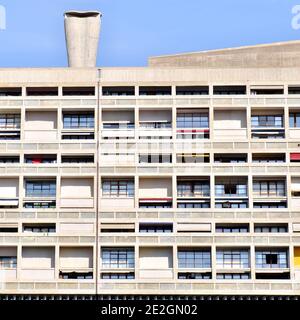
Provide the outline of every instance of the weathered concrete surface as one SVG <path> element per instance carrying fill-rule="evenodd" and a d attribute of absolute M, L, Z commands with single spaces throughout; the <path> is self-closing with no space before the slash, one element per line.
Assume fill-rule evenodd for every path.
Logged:
<path fill-rule="evenodd" d="M 149 66 L 158 67 L 190 67 L 213 68 L 267 68 L 271 67 L 275 68 L 282 67 L 300 67 L 300 41 L 289 41 L 287 42 L 280 42 L 276 43 L 259 45 L 224 49 L 198 52 L 186 53 L 171 55 L 152 57 L 149 58 Z"/>
<path fill-rule="evenodd" d="M 99 40 L 101 21 L 101 13 L 96 11 L 69 11 L 65 13 L 65 32 L 67 48 L 68 57 L 68 61 L 69 67 L 95 67 L 96 65 L 98 45 L 99 45 Z"/>

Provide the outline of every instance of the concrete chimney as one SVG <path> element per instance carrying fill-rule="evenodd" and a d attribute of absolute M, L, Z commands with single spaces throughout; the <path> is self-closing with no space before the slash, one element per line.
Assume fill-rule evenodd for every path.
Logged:
<path fill-rule="evenodd" d="M 83 67 L 96 67 L 97 54 L 98 48 L 100 31 L 101 19 L 102 14 L 97 11 L 67 11 L 64 16 L 66 41 L 68 58 L 68 63 L 69 67 L 74 67 L 78 68 Z"/>

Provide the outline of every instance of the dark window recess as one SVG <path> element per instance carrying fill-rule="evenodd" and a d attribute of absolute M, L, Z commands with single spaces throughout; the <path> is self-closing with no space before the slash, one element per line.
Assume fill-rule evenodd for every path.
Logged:
<path fill-rule="evenodd" d="M 249 232 L 249 225 L 247 224 L 242 225 L 234 224 L 229 224 L 223 225 L 225 224 L 216 224 L 216 232 L 221 233 L 245 233 Z"/>
<path fill-rule="evenodd" d="M 158 202 L 140 202 L 139 204 L 139 208 L 144 209 L 149 209 L 147 208 L 154 209 L 159 209 L 168 208 L 172 208 L 172 201 L 165 202 L 161 202 L 157 201 Z"/>
<path fill-rule="evenodd" d="M 101 275 L 101 279 L 133 279 L 135 278 L 135 274 L 131 272 L 129 273 L 102 273 Z"/>
<path fill-rule="evenodd" d="M 255 210 L 256 209 L 268 209 L 272 208 L 273 209 L 283 208 L 287 208 L 287 202 L 285 201 L 282 201 L 278 202 L 254 202 L 253 206 Z"/>
<path fill-rule="evenodd" d="M 300 94 L 300 86 L 289 86 L 288 89 L 288 94 Z"/>
<path fill-rule="evenodd" d="M 20 140 L 20 131 L 0 131 L 0 140 Z"/>
<path fill-rule="evenodd" d="M 18 231 L 18 227 L 0 227 L 0 233 L 17 233 Z"/>
<path fill-rule="evenodd" d="M 43 202 L 33 201 L 35 202 L 29 201 L 31 202 L 27 201 L 29 202 L 24 202 L 24 208 L 37 209 L 49 209 L 56 208 L 56 201 L 51 201 Z"/>
<path fill-rule="evenodd" d="M 209 93 L 209 87 L 207 86 L 177 86 L 176 89 L 176 95 L 208 95 Z"/>
<path fill-rule="evenodd" d="M 172 161 L 172 155 L 170 154 L 149 154 L 141 155 L 140 153 L 139 158 L 139 163 L 171 163 Z"/>
<path fill-rule="evenodd" d="M 288 232 L 288 225 L 286 224 L 271 225 L 263 224 L 255 224 L 254 229 L 255 232 L 258 233 L 284 233 Z"/>
<path fill-rule="evenodd" d="M 69 155 L 65 156 L 63 154 L 61 159 L 62 163 L 94 163 L 94 156 L 92 155 Z"/>
<path fill-rule="evenodd" d="M 197 279 L 211 279 L 211 273 L 197 273 L 185 272 L 182 272 L 178 273 L 178 279 L 192 279 L 190 280 Z"/>
<path fill-rule="evenodd" d="M 250 89 L 250 93 L 254 95 L 279 95 L 284 94 L 284 89 L 282 88 L 256 88 L 254 89 Z"/>
<path fill-rule="evenodd" d="M 95 96 L 95 87 L 63 87 L 63 96 Z"/>
<path fill-rule="evenodd" d="M 266 257 L 266 264 L 277 264 L 278 262 L 278 255 L 276 254 L 267 254 Z"/>
<path fill-rule="evenodd" d="M 23 232 L 26 232 L 31 233 L 29 232 L 36 233 L 54 233 L 56 232 L 56 228 L 55 224 L 24 224 L 23 227 Z"/>
<path fill-rule="evenodd" d="M 246 86 L 214 86 L 213 89 L 213 94 L 216 95 L 245 95 L 246 93 Z"/>
<path fill-rule="evenodd" d="M 140 87 L 139 88 L 139 95 L 171 95 L 171 86 L 142 86 Z"/>
<path fill-rule="evenodd" d="M 26 95 L 29 96 L 58 96 L 58 87 L 27 87 L 26 90 Z"/>
<path fill-rule="evenodd" d="M 25 163 L 30 164 L 34 164 L 51 163 L 56 163 L 57 161 L 57 156 L 55 155 L 25 155 L 24 157 Z"/>
<path fill-rule="evenodd" d="M 132 229 L 116 228 L 118 227 L 114 228 L 109 228 L 111 229 L 104 228 L 102 229 L 101 227 L 100 231 L 103 233 L 122 233 L 127 232 L 125 233 L 136 232 L 134 231 L 136 230 Z"/>
<path fill-rule="evenodd" d="M 79 134 L 63 134 L 62 137 L 63 140 L 93 140 L 94 138 L 94 133 L 89 133 L 83 134 L 77 133 Z"/>
<path fill-rule="evenodd" d="M 259 163 L 280 163 L 285 162 L 285 154 L 253 154 L 252 157 L 252 162 Z"/>
<path fill-rule="evenodd" d="M 19 88 L 0 88 L 0 96 L 21 96 L 22 94 L 22 88 L 18 87 Z"/>
<path fill-rule="evenodd" d="M 169 233 L 173 232 L 173 226 L 171 223 L 167 223 L 163 224 L 163 223 L 158 224 L 152 223 L 141 223 L 139 226 L 139 232 L 144 233 Z"/>
<path fill-rule="evenodd" d="M 93 272 L 64 272 L 60 271 L 59 274 L 59 278 L 62 279 L 93 279 Z"/>
<path fill-rule="evenodd" d="M 214 162 L 221 163 L 243 163 L 247 162 L 247 154 L 215 154 L 214 157 Z"/>
<path fill-rule="evenodd" d="M 285 272 L 281 273 L 256 273 L 256 279 L 290 279 L 290 273 L 288 272 Z"/>
<path fill-rule="evenodd" d="M 131 96 L 135 95 L 135 90 L 134 86 L 118 86 L 114 87 L 102 87 L 102 95 L 105 96 Z"/>
<path fill-rule="evenodd" d="M 19 163 L 20 161 L 20 160 L 19 156 L 0 156 L 0 163 Z"/>

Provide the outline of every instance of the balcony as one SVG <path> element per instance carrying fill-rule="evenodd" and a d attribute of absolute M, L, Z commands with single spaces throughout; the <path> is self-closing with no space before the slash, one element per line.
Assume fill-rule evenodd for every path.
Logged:
<path fill-rule="evenodd" d="M 172 111 L 168 109 L 164 110 L 160 109 L 150 111 L 141 109 L 139 116 L 139 139 L 172 139 Z"/>
<path fill-rule="evenodd" d="M 215 184 L 215 208 L 248 208 L 248 202 L 247 181 L 247 177 L 226 178 L 228 177 L 216 177 Z"/>
<path fill-rule="evenodd" d="M 18 113 L 1 113 L 0 116 L 0 140 L 20 140 L 20 114 Z"/>
<path fill-rule="evenodd" d="M 173 279 L 174 275 L 173 268 L 173 249 L 170 247 L 163 247 L 155 248 L 139 247 L 139 279 Z"/>
<path fill-rule="evenodd" d="M 38 111 L 28 110 L 25 115 L 26 119 L 24 127 L 24 139 L 31 142 L 35 141 L 40 142 L 57 142 L 58 137 L 57 118 L 57 111 Z"/>
<path fill-rule="evenodd" d="M 256 275 L 256 279 L 289 279 L 290 275 L 288 259 L 288 248 L 276 248 L 272 247 L 271 249 L 263 248 L 256 249 L 255 253 Z"/>
<path fill-rule="evenodd" d="M 185 177 L 181 177 L 177 179 L 177 208 L 210 208 L 210 182 L 208 177 L 198 178 Z"/>
<path fill-rule="evenodd" d="M 134 110 L 121 110 L 115 111 L 107 109 L 102 110 L 102 121 L 103 125 L 102 129 L 101 134 L 102 139 L 134 139 L 135 135 L 135 130 Z"/>
<path fill-rule="evenodd" d="M 128 178 L 124 177 L 119 179 L 115 178 L 103 177 L 102 180 L 102 190 L 100 204 L 102 210 L 110 209 L 113 203 L 115 209 L 133 209 L 135 205 L 134 202 L 134 180 L 128 177 Z"/>
<path fill-rule="evenodd" d="M 281 139 L 285 138 L 285 131 L 283 121 L 283 110 L 267 114 L 262 111 L 254 110 L 251 117 L 251 135 L 253 139 Z"/>
<path fill-rule="evenodd" d="M 172 179 L 168 178 L 144 178 L 140 177 L 139 184 L 139 208 L 143 209 L 152 208 L 172 208 L 173 204 L 172 189 Z"/>
<path fill-rule="evenodd" d="M 94 140 L 94 111 L 86 112 L 69 112 L 64 111 L 63 114 L 63 127 L 61 139 L 66 140 Z"/>
<path fill-rule="evenodd" d="M 25 178 L 25 194 L 23 202 L 23 208 L 56 208 L 56 179 L 47 179 L 43 180 L 34 178 L 35 179 Z"/>
<path fill-rule="evenodd" d="M 214 110 L 214 138 L 217 140 L 228 140 L 230 141 L 243 140 L 247 139 L 247 123 L 246 110 L 242 109 L 243 110 L 223 108 L 218 108 Z"/>
<path fill-rule="evenodd" d="M 177 118 L 176 122 L 177 130 L 176 129 L 177 135 L 177 139 L 209 139 L 209 122 L 208 109 L 177 109 Z"/>
<path fill-rule="evenodd" d="M 258 177 L 253 179 L 253 203 L 254 201 L 253 207 L 257 209 L 262 208 L 287 208 L 286 183 L 285 179 L 281 178 L 271 177 L 273 178 L 260 178 Z"/>

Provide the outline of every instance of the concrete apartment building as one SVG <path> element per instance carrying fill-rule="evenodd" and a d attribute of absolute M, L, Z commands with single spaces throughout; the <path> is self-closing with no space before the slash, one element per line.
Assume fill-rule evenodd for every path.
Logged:
<path fill-rule="evenodd" d="M 70 68 L 32 68 L 0 69 L 0 295 L 75 295 L 79 296 L 104 295 L 148 296 L 265 295 L 300 295 L 300 41 L 149 58 L 149 66 L 140 68 L 97 68 L 96 61 L 101 14 L 97 12 L 67 12 L 65 16 L 67 45 Z"/>

